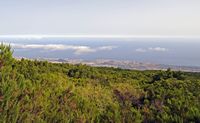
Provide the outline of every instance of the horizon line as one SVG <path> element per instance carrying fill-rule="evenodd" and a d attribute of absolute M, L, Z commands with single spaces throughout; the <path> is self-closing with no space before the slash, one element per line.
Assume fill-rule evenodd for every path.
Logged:
<path fill-rule="evenodd" d="M 200 38 L 200 34 L 199 36 L 195 35 L 194 36 L 190 35 L 186 36 L 182 35 L 49 35 L 37 34 L 39 35 L 35 34 L 17 34 L 19 35 L 15 34 L 17 35 L 0 35 L 0 38 L 34 38 L 38 39 L 47 38 Z"/>

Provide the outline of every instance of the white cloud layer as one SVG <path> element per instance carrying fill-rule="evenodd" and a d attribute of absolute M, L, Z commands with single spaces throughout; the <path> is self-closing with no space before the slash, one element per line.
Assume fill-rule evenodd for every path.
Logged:
<path fill-rule="evenodd" d="M 150 51 L 157 52 L 165 52 L 169 50 L 166 48 L 158 47 L 151 48 L 153 47 L 151 47 L 146 49 L 144 48 L 139 48 L 134 51 L 139 52 L 141 52 L 142 53 Z"/>
<path fill-rule="evenodd" d="M 139 48 L 135 50 L 137 51 L 135 52 L 146 52 L 146 49 Z"/>
<path fill-rule="evenodd" d="M 153 47 L 147 49 L 151 50 L 149 51 L 153 51 L 164 52 L 168 50 L 169 49 L 159 47 L 151 48 Z"/>
<path fill-rule="evenodd" d="M 101 46 L 103 47 L 98 47 L 98 50 L 111 50 L 115 48 L 117 48 L 117 46 Z"/>
<path fill-rule="evenodd" d="M 13 48 L 18 49 L 38 49 L 49 50 L 53 51 L 66 50 L 73 50 L 74 52 L 74 54 L 79 55 L 87 53 L 90 53 L 100 51 L 112 50 L 113 49 L 117 47 L 115 46 L 103 46 L 94 48 L 87 46 L 75 45 L 71 45 L 55 44 L 24 44 L 12 43 L 10 44 Z"/>
<path fill-rule="evenodd" d="M 190 38 L 188 39 L 193 38 L 200 38 L 200 36 L 191 36 L 175 35 L 177 36 L 171 35 L 0 35 L 0 38 L 11 39 L 22 39 L 31 40 L 35 39 L 35 40 L 39 39 L 38 40 L 46 38 Z"/>

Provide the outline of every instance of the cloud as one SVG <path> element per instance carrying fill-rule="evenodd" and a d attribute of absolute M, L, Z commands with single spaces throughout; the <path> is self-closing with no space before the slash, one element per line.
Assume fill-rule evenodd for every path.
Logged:
<path fill-rule="evenodd" d="M 165 52 L 169 50 L 166 48 L 159 47 L 155 47 L 153 48 L 151 47 L 146 49 L 144 48 L 139 48 L 134 51 L 142 53 L 150 51 L 157 52 Z"/>
<path fill-rule="evenodd" d="M 146 49 L 139 48 L 135 50 L 137 51 L 135 52 L 143 52 L 141 53 L 146 52 Z"/>
<path fill-rule="evenodd" d="M 75 52 L 74 53 L 74 54 L 79 55 L 83 54 L 88 53 L 96 52 L 96 50 L 89 47 L 84 46 L 80 46 L 78 47 L 74 47 Z"/>
<path fill-rule="evenodd" d="M 69 50 L 73 50 L 74 52 L 74 54 L 79 55 L 83 54 L 88 53 L 96 52 L 102 50 L 100 51 L 104 50 L 103 51 L 108 50 L 112 50 L 112 49 L 117 47 L 115 46 L 103 46 L 94 48 L 87 46 L 75 45 L 71 45 L 55 44 L 24 44 L 12 43 L 10 44 L 13 48 L 18 49 L 38 49 L 49 50 L 54 51 Z"/>
<path fill-rule="evenodd" d="M 151 48 L 147 48 L 151 51 L 155 51 L 162 52 L 168 51 L 168 49 L 159 47 L 154 47 L 156 48 L 149 47 Z"/>
<path fill-rule="evenodd" d="M 103 47 L 98 47 L 98 50 L 111 50 L 115 48 L 117 48 L 117 46 L 101 46 Z"/>
<path fill-rule="evenodd" d="M 0 35 L 0 38 L 18 39 L 27 39 L 29 40 L 33 39 L 37 39 L 39 40 L 45 38 L 200 38 L 200 36 L 181 36 L 165 35 Z"/>

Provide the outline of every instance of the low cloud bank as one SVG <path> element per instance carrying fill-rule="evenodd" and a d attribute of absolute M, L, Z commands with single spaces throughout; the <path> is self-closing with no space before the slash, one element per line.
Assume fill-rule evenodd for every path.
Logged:
<path fill-rule="evenodd" d="M 163 52 L 168 51 L 168 49 L 159 47 L 151 48 L 153 47 L 149 48 L 149 50 L 154 51 Z"/>
<path fill-rule="evenodd" d="M 141 52 L 142 53 L 150 51 L 157 52 L 165 52 L 169 50 L 167 48 L 157 47 L 153 47 L 155 48 L 151 47 L 149 48 L 139 48 L 134 51 L 139 52 Z"/>
<path fill-rule="evenodd" d="M 74 54 L 79 55 L 87 53 L 90 53 L 100 51 L 106 51 L 111 50 L 118 47 L 114 46 L 104 46 L 92 48 L 93 47 L 78 45 L 71 45 L 55 44 L 24 44 L 12 43 L 10 44 L 13 48 L 18 49 L 38 49 L 49 50 L 53 51 L 68 50 L 73 50 L 74 52 Z"/>

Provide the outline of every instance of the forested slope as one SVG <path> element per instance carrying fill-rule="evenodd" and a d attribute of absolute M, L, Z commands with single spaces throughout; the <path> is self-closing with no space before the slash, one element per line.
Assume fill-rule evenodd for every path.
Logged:
<path fill-rule="evenodd" d="M 83 65 L 59 64 L 39 61 L 21 60 L 16 60 L 12 57 L 12 53 L 9 46 L 0 45 L 0 122 L 17 122 L 21 123 L 36 122 L 46 122 L 50 123 L 61 122 L 65 123 L 69 122 L 73 123 L 98 122 L 134 123 L 145 122 L 200 122 L 200 73 L 193 73 L 175 72 L 170 70 L 164 71 L 141 71 L 125 70 L 113 68 L 95 67 L 91 67 Z"/>

